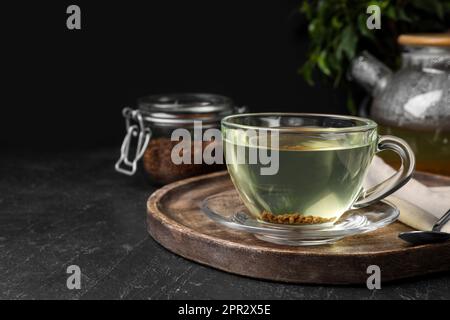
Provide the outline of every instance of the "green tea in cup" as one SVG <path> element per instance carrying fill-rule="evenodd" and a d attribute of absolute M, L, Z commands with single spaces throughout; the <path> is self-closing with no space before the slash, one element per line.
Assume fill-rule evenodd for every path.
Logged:
<path fill-rule="evenodd" d="M 414 164 L 414 156 L 405 142 L 393 137 L 381 137 L 377 135 L 376 124 L 371 120 L 353 117 L 304 114 L 246 114 L 226 117 L 222 122 L 222 130 L 227 167 L 234 185 L 248 210 L 257 219 L 273 223 L 308 225 L 334 222 L 345 212 L 353 207 L 361 207 L 378 201 L 399 188 L 411 175 Z M 396 151 L 402 158 L 405 164 L 395 176 L 371 190 L 364 191 L 362 185 L 369 166 L 376 151 L 390 149 Z"/>

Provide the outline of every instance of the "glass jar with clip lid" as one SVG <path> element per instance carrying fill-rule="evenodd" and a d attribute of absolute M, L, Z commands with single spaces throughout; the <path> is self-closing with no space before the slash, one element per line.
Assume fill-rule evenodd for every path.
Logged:
<path fill-rule="evenodd" d="M 236 113 L 244 113 L 247 107 L 236 107 L 231 98 L 214 94 L 200 94 L 184 93 L 182 94 L 156 95 L 147 96 L 139 99 L 136 109 L 124 108 L 122 112 L 126 123 L 126 134 L 122 144 L 120 157 L 115 166 L 116 171 L 130 176 L 135 174 L 138 168 L 139 159 L 142 159 L 143 168 L 153 184 L 161 185 L 185 178 L 224 169 L 223 161 L 209 164 L 203 161 L 203 152 L 206 147 L 210 148 L 220 144 L 221 149 L 221 142 L 214 139 L 204 141 L 202 137 L 205 131 L 212 128 L 220 129 L 220 122 L 223 117 Z M 181 141 L 172 135 L 176 129 L 180 129 L 191 138 L 191 148 L 176 150 L 176 155 L 188 160 L 181 163 L 173 160 L 174 147 Z"/>

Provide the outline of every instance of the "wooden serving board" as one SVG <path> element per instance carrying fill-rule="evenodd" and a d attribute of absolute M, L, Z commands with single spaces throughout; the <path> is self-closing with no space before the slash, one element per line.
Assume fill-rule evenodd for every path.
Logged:
<path fill-rule="evenodd" d="M 226 172 L 219 172 L 175 182 L 158 190 L 150 196 L 147 205 L 148 232 L 159 243 L 171 251 L 193 261 L 232 273 L 256 278 L 297 283 L 334 284 L 364 284 L 369 276 L 366 271 L 369 265 L 378 265 L 381 269 L 381 278 L 383 282 L 443 271 L 450 270 L 450 242 L 417 246 L 413 247 L 398 238 L 398 233 L 412 229 L 398 222 L 373 232 L 343 239 L 331 245 L 308 247 L 297 247 L 277 245 L 259 240 L 252 235 L 228 229 L 208 219 L 199 208 L 200 202 L 207 197 L 234 188 Z M 429 185 L 450 185 L 450 178 L 426 174 L 417 174 L 416 178 Z"/>

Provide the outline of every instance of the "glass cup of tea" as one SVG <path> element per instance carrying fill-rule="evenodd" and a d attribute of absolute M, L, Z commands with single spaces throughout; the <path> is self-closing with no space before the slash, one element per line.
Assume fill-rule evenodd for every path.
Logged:
<path fill-rule="evenodd" d="M 255 113 L 228 116 L 223 119 L 221 124 L 226 163 L 233 183 L 250 214 L 261 222 L 302 225 L 331 224 L 349 209 L 364 207 L 383 199 L 400 188 L 411 178 L 414 168 L 414 154 L 405 141 L 393 136 L 378 136 L 377 125 L 373 120 L 350 116 L 294 113 Z M 402 165 L 392 177 L 366 191 L 362 186 L 370 164 L 375 154 L 385 150 L 394 151 L 402 159 Z"/>

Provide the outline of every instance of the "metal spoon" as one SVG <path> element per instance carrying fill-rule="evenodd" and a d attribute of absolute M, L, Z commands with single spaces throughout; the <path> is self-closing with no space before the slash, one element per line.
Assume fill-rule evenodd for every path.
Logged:
<path fill-rule="evenodd" d="M 450 239 L 450 233 L 442 232 L 440 231 L 442 227 L 446 224 L 446 222 L 450 220 L 450 209 L 435 223 L 431 231 L 419 231 L 403 232 L 398 235 L 403 240 L 408 242 L 414 245 L 418 245 L 422 244 L 442 242 Z"/>

